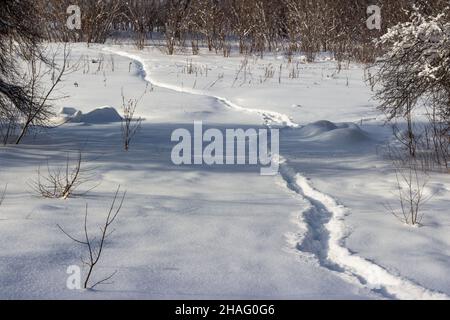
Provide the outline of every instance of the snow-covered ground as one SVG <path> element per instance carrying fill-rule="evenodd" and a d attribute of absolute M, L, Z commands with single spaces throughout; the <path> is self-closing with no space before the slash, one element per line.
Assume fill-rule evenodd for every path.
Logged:
<path fill-rule="evenodd" d="M 7 184 L 6 197 L 0 209 L 0 298 L 81 298 L 230 299 L 249 298 L 296 299 L 384 299 L 433 299 L 450 297 L 450 280 L 446 275 L 450 269 L 450 221 L 448 205 L 450 178 L 444 175 L 432 176 L 426 192 L 435 196 L 427 205 L 423 226 L 417 229 L 405 226 L 388 213 L 384 206 L 388 202 L 395 204 L 395 175 L 390 165 L 377 150 L 391 137 L 391 130 L 383 125 L 383 117 L 377 113 L 370 89 L 364 84 L 364 67 L 352 64 L 337 73 L 336 63 L 325 58 L 315 63 L 305 64 L 300 57 L 289 63 L 282 57 L 269 55 L 264 58 L 234 56 L 225 58 L 204 52 L 198 56 L 183 55 L 167 56 L 154 46 L 139 52 L 130 46 L 91 47 L 73 46 L 72 61 L 85 60 L 78 71 L 69 75 L 59 93 L 70 97 L 57 102 L 57 108 L 66 108 L 65 113 L 81 112 L 76 121 L 28 138 L 22 146 L 1 147 L 0 190 Z M 280 174 L 276 176 L 261 176 L 258 168 L 250 166 L 174 166 L 171 160 L 171 133 L 178 128 L 191 129 L 195 120 L 202 120 L 205 126 L 219 129 L 281 127 Z M 72 291 L 66 288 L 66 267 L 80 264 L 83 248 L 72 242 L 56 227 L 58 223 L 72 234 L 81 236 L 85 206 L 89 202 L 91 230 L 103 220 L 118 184 L 128 192 L 124 206 L 94 277 L 98 278 L 118 270 L 112 284 L 98 287 L 96 291 Z M 68 151 L 74 156 L 79 148 L 96 178 L 83 188 L 98 186 L 85 196 L 66 200 L 43 199 L 36 196 L 29 185 L 40 166 L 64 165 Z M 127 98 L 137 98 L 144 94 L 136 112 L 145 119 L 129 153 L 124 151 L 121 145 L 121 124 L 108 109 L 92 111 L 107 106 L 120 110 L 122 90 Z"/>

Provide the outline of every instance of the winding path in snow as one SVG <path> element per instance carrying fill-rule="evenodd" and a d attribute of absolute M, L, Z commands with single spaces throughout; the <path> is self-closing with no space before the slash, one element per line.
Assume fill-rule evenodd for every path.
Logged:
<path fill-rule="evenodd" d="M 308 227 L 308 232 L 305 238 L 297 246 L 298 250 L 314 254 L 321 266 L 339 274 L 347 281 L 363 286 L 385 298 L 408 300 L 433 299 L 450 299 L 447 295 L 427 289 L 398 275 L 393 274 L 376 264 L 352 253 L 345 246 L 346 231 L 344 220 L 349 211 L 335 199 L 315 189 L 307 178 L 294 170 L 289 166 L 287 160 L 280 156 L 280 173 L 288 188 L 310 202 L 311 206 L 303 213 L 305 221 Z M 266 125 L 278 125 L 285 127 L 298 128 L 299 124 L 293 122 L 289 116 L 277 112 L 257 109 L 251 109 L 240 106 L 223 97 L 212 95 L 204 91 L 182 87 L 165 83 L 152 79 L 146 67 L 145 59 L 137 55 L 111 48 L 104 48 L 104 51 L 134 60 L 142 65 L 146 80 L 154 86 L 182 93 L 205 96 L 215 99 L 224 105 L 237 111 L 258 114 L 263 118 Z"/>
<path fill-rule="evenodd" d="M 283 127 L 289 127 L 296 128 L 300 126 L 293 122 L 289 116 L 277 112 L 265 110 L 244 108 L 223 97 L 212 95 L 204 91 L 188 88 L 178 86 L 161 82 L 155 79 L 151 78 L 150 73 L 146 69 L 146 65 L 144 60 L 142 57 L 122 51 L 116 51 L 105 47 L 104 51 L 131 59 L 142 65 L 145 73 L 145 80 L 154 86 L 178 92 L 208 97 L 216 100 L 226 106 L 237 111 L 257 114 L 263 118 L 266 125 L 280 125 Z"/>

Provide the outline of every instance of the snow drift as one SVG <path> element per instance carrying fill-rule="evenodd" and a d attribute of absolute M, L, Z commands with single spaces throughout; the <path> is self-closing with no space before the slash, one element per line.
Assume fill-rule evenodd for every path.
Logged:
<path fill-rule="evenodd" d="M 299 129 L 300 136 L 302 140 L 315 142 L 319 142 L 327 144 L 332 144 L 336 146 L 346 146 L 356 144 L 369 142 L 372 140 L 367 133 L 362 130 L 358 125 L 351 123 L 343 123 L 337 124 L 323 120 L 305 126 Z"/>
<path fill-rule="evenodd" d="M 86 114 L 84 114 L 80 111 L 74 108 L 66 107 L 62 108 L 59 114 L 59 119 L 65 122 L 77 123 L 96 124 L 104 124 L 108 123 L 121 122 L 122 118 L 119 114 L 115 108 L 107 106 L 98 108 Z"/>

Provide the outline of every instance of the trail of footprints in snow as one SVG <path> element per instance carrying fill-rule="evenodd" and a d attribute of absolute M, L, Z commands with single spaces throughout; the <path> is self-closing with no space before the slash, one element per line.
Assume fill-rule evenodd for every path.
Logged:
<path fill-rule="evenodd" d="M 363 258 L 353 254 L 345 247 L 342 240 L 345 236 L 345 227 L 342 219 L 348 214 L 347 209 L 331 197 L 313 188 L 307 178 L 297 173 L 289 167 L 286 160 L 280 158 L 280 173 L 289 188 L 310 202 L 312 207 L 304 213 L 304 218 L 308 226 L 308 231 L 302 243 L 298 244 L 298 250 L 314 254 L 322 266 L 332 271 L 340 273 L 346 281 L 353 278 L 354 282 L 358 282 L 362 285 L 386 298 L 390 298 L 406 300 L 430 299 L 435 300 L 445 300 L 450 299 L 447 295 L 429 290 L 402 277 L 391 274 L 385 269 Z"/>
<path fill-rule="evenodd" d="M 418 299 L 450 299 L 447 295 L 429 290 L 402 277 L 391 274 L 385 269 L 363 258 L 351 253 L 342 243 L 345 236 L 345 228 L 343 220 L 347 213 L 347 209 L 341 205 L 333 198 L 320 192 L 312 187 L 308 179 L 297 173 L 288 166 L 287 161 L 280 156 L 280 172 L 289 189 L 293 191 L 310 202 L 312 206 L 304 214 L 305 221 L 308 225 L 308 231 L 306 237 L 298 246 L 298 250 L 314 254 L 322 267 L 341 274 L 345 280 L 358 283 L 386 298 L 413 300 Z M 196 95 L 208 96 L 217 100 L 226 106 L 242 112 L 253 112 L 259 114 L 267 125 L 279 123 L 286 127 L 300 127 L 286 115 L 271 111 L 250 109 L 238 105 L 224 98 L 210 95 L 204 91 L 190 90 L 176 86 L 159 82 L 151 79 L 146 69 L 145 61 L 139 56 L 112 49 L 104 49 L 108 52 L 134 60 L 141 64 L 146 74 L 144 79 L 155 86 L 182 93 L 188 93 Z"/>

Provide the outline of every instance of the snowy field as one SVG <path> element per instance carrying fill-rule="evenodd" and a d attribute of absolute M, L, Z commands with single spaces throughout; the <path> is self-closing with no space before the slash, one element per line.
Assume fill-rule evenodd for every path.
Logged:
<path fill-rule="evenodd" d="M 228 58 L 204 52 L 198 56 L 184 55 L 166 56 L 159 48 L 151 47 L 139 52 L 131 46 L 93 46 L 77 45 L 72 47 L 71 64 L 81 61 L 80 68 L 65 79 L 59 93 L 68 97 L 56 102 L 56 110 L 66 107 L 66 118 L 80 110 L 76 120 L 27 139 L 23 145 L 0 147 L 0 193 L 7 184 L 6 196 L 0 208 L 0 298 L 102 299 L 106 298 L 189 299 L 447 299 L 450 295 L 450 217 L 449 213 L 450 177 L 432 175 L 425 191 L 434 198 L 424 207 L 426 214 L 420 228 L 405 226 L 384 208 L 387 203 L 397 207 L 395 172 L 380 150 L 392 137 L 391 129 L 383 125 L 383 116 L 377 113 L 371 90 L 364 81 L 364 67 L 356 64 L 344 65 L 339 73 L 336 64 L 325 56 L 307 65 L 300 56 L 289 63 L 283 56 L 268 55 L 264 58 L 235 56 Z M 171 133 L 178 128 L 192 129 L 194 121 L 201 121 L 208 127 L 224 130 L 230 128 L 280 128 L 280 173 L 275 176 L 260 176 L 258 166 L 175 166 L 171 160 Z M 71 234 L 82 237 L 86 202 L 89 206 L 89 226 L 94 230 L 103 221 L 118 185 L 128 192 L 124 205 L 94 276 L 97 280 L 117 270 L 112 283 L 89 291 L 73 291 L 66 288 L 67 267 L 81 264 L 80 257 L 86 253 L 84 248 L 71 241 L 57 228 L 58 224 Z M 75 158 L 81 149 L 85 165 L 95 177 L 80 189 L 92 191 L 83 196 L 61 201 L 37 197 L 30 185 L 40 169 L 45 171 L 48 164 L 64 167 L 68 153 Z M 122 90 L 127 98 L 142 98 L 136 112 L 145 120 L 128 153 L 121 146 L 121 124 L 109 113 L 89 113 L 106 105 L 121 112 Z"/>

